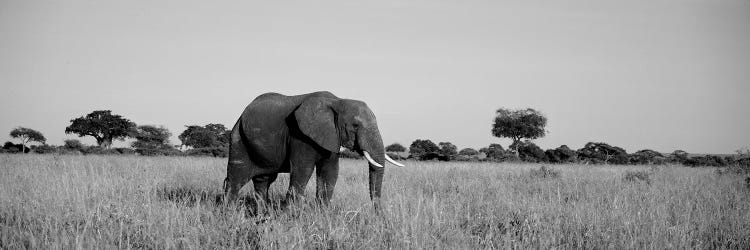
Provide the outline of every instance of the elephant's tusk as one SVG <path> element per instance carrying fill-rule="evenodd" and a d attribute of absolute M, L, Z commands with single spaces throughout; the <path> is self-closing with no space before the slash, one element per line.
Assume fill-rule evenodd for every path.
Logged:
<path fill-rule="evenodd" d="M 378 163 L 374 160 L 372 158 L 368 152 L 367 151 L 363 151 L 363 153 L 365 157 L 368 161 L 371 164 L 377 167 L 382 168 L 384 167 Z"/>
<path fill-rule="evenodd" d="M 397 162 L 391 158 L 386 154 L 385 155 L 385 159 L 389 162 L 399 167 L 404 167 L 406 166 L 402 164 L 398 162 Z"/>

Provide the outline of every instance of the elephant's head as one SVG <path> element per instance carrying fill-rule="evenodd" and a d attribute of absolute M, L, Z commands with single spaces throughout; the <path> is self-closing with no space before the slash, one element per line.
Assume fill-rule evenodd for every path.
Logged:
<path fill-rule="evenodd" d="M 369 163 L 370 195 L 373 200 L 380 197 L 383 174 L 383 168 L 386 160 L 398 166 L 404 166 L 389 158 L 385 153 L 382 137 L 378 128 L 375 116 L 363 101 L 325 97 L 312 97 L 302 102 L 295 112 L 295 116 L 301 131 L 324 149 L 337 154 L 341 147 L 348 148 L 365 156 Z"/>

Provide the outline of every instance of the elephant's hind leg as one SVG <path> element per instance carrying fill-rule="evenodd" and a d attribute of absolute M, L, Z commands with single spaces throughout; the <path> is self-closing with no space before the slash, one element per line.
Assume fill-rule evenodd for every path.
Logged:
<path fill-rule="evenodd" d="M 224 182 L 225 199 L 228 201 L 234 201 L 237 199 L 239 192 L 243 186 L 249 182 L 252 177 L 252 162 L 251 162 L 245 141 L 241 138 L 238 125 L 236 125 L 232 132 L 229 152 L 229 156 L 227 170 L 227 176 Z"/>
<path fill-rule="evenodd" d="M 266 203 L 270 202 L 268 190 L 269 190 L 270 186 L 276 179 L 279 174 L 272 174 L 265 175 L 257 176 L 252 179 L 256 195 L 256 199 L 259 199 Z"/>

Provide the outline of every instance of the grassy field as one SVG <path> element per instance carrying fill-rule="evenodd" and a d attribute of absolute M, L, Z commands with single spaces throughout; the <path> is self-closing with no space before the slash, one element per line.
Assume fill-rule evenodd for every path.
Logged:
<path fill-rule="evenodd" d="M 538 164 L 519 164 L 408 162 L 408 168 L 391 167 L 386 170 L 383 210 L 378 214 L 372 208 L 367 194 L 366 161 L 343 160 L 339 180 L 331 206 L 320 208 L 310 199 L 282 210 L 248 205 L 223 206 L 217 203 L 225 173 L 226 159 L 169 157 L 16 155 L 0 155 L 0 248 L 189 248 L 193 249 L 234 248 L 408 248 L 446 248 L 455 249 L 498 248 L 733 248 L 748 249 L 750 245 L 750 191 L 740 176 L 718 174 L 711 168 L 622 166 L 548 165 L 553 171 L 543 172 Z M 282 175 L 272 187 L 272 200 L 281 200 L 286 192 L 288 175 Z M 314 181 L 310 180 L 306 197 L 314 197 Z M 243 189 L 244 194 L 252 193 L 252 184 Z"/>

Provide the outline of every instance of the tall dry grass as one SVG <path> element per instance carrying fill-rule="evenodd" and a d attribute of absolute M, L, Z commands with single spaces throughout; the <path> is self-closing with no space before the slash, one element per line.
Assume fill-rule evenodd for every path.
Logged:
<path fill-rule="evenodd" d="M 556 165 L 543 169 L 537 164 L 516 164 L 409 162 L 407 168 L 387 168 L 385 177 L 383 210 L 378 214 L 373 210 L 367 194 L 366 162 L 343 160 L 335 196 L 330 207 L 319 207 L 309 199 L 282 210 L 275 204 L 255 208 L 252 203 L 224 206 L 217 202 L 225 171 L 226 159 L 165 157 L 99 156 L 0 155 L 0 248 L 202 248 L 447 248 L 451 249 L 500 248 L 750 248 L 750 192 L 739 176 L 715 174 L 711 168 L 689 168 L 673 166 L 647 167 Z M 282 175 L 271 189 L 272 201 L 282 200 L 288 182 L 288 175 Z M 648 182 L 636 177 L 624 177 L 632 172 L 648 175 Z M 314 197 L 315 181 L 311 179 L 306 197 Z M 252 184 L 242 190 L 246 194 L 252 193 Z"/>

